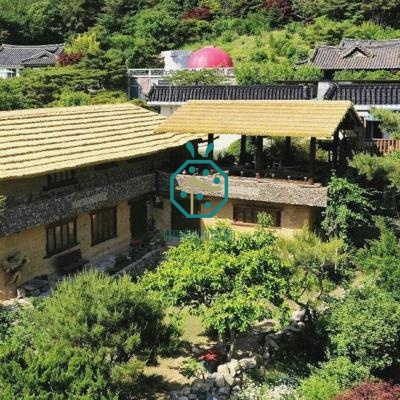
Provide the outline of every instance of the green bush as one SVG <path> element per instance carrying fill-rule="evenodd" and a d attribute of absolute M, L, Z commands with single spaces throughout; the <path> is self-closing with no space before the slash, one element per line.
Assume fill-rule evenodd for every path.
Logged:
<path fill-rule="evenodd" d="M 357 257 L 357 263 L 360 269 L 366 271 L 373 276 L 374 280 L 378 286 L 385 290 L 390 292 L 394 295 L 396 299 L 400 300 L 400 245 L 399 240 L 383 218 L 378 218 L 376 222 L 380 232 L 379 238 L 369 242 L 367 246 L 359 251 Z"/>
<path fill-rule="evenodd" d="M 18 398 L 56 400 L 76 398 L 97 400 L 126 398 L 127 393 L 134 392 L 145 361 L 153 358 L 159 348 L 169 341 L 172 331 L 170 327 L 164 324 L 164 312 L 159 302 L 138 286 L 132 283 L 128 277 L 114 279 L 96 272 L 85 272 L 72 279 L 63 282 L 50 297 L 45 299 L 39 308 L 30 314 L 26 324 L 18 324 L 5 342 L 0 345 L 0 392 L 8 394 L 2 399 L 9 400 Z"/>
<path fill-rule="evenodd" d="M 300 382 L 299 389 L 300 398 L 306 400 L 329 400 L 342 391 L 362 382 L 365 379 L 369 377 L 369 369 L 359 363 L 352 361 L 345 357 L 337 357 L 324 363 L 318 368 L 314 368 L 310 376 Z"/>
<path fill-rule="evenodd" d="M 373 209 L 366 191 L 358 185 L 344 178 L 333 177 L 330 182 L 328 193 L 328 202 L 324 219 L 322 223 L 322 227 L 324 231 L 329 238 L 337 237 L 343 240 L 349 245 L 361 245 L 363 240 L 362 229 L 366 226 L 371 224 L 371 216 Z"/>
<path fill-rule="evenodd" d="M 329 336 L 329 349 L 331 355 L 348 357 L 353 362 L 357 362 L 368 368 L 373 372 L 381 371 L 392 366 L 398 366 L 400 354 L 400 304 L 388 293 L 376 288 L 366 287 L 358 289 L 352 289 L 344 299 L 335 301 L 326 319 Z"/>

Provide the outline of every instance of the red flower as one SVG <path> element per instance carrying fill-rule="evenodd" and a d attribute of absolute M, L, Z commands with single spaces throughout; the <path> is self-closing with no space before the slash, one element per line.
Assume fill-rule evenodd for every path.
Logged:
<path fill-rule="evenodd" d="M 219 356 L 217 352 L 213 350 L 210 350 L 208 351 L 200 356 L 199 355 L 199 360 L 210 362 L 214 362 L 217 361 Z"/>

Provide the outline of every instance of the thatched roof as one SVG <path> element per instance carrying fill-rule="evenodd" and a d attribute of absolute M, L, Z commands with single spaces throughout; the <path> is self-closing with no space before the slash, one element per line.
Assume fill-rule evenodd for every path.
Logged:
<path fill-rule="evenodd" d="M 0 112 L 0 180 L 40 175 L 75 168 L 147 155 L 185 144 L 189 140 L 193 139 L 193 135 L 170 134 L 156 134 L 153 129 L 166 118 L 156 113 L 131 104 L 120 104 L 59 108 L 51 108 L 11 111 Z"/>
<path fill-rule="evenodd" d="M 155 131 L 159 133 L 173 132 L 177 133 L 202 134 L 212 133 L 217 134 L 242 134 L 256 136 L 281 136 L 304 137 L 317 137 L 326 138 L 332 136 L 346 118 L 350 116 L 355 124 L 362 124 L 353 106 L 350 101 L 324 101 L 302 100 L 275 100 L 259 101 L 190 101 L 181 106 L 177 111 L 158 127 Z"/>

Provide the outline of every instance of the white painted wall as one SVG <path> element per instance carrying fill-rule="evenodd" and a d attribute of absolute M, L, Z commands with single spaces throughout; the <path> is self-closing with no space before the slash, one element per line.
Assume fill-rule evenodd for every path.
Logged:
<path fill-rule="evenodd" d="M 172 50 L 166 51 L 161 52 L 161 56 L 164 57 L 164 69 L 167 71 L 173 71 L 180 70 L 186 68 L 188 64 L 188 60 L 192 52 L 187 50 Z"/>

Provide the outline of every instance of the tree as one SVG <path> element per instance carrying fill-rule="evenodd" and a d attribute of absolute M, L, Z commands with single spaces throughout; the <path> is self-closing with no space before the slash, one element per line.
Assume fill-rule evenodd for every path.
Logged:
<path fill-rule="evenodd" d="M 388 134 L 391 138 L 396 139 L 400 139 L 400 117 L 398 113 L 392 111 L 381 109 L 372 109 L 372 115 L 376 118 L 380 120 L 380 126 L 381 130 Z"/>
<path fill-rule="evenodd" d="M 210 237 L 203 240 L 196 236 L 190 235 L 182 240 L 179 246 L 168 251 L 166 260 L 156 271 L 148 273 L 143 279 L 143 284 L 149 289 L 161 294 L 168 304 L 180 307 L 189 307 L 191 311 L 202 316 L 205 327 L 219 333 L 224 342 L 230 342 L 229 356 L 233 354 L 237 333 L 247 332 L 253 324 L 271 314 L 271 305 L 279 307 L 283 305 L 286 288 L 286 281 L 289 270 L 283 261 L 277 255 L 274 247 L 275 239 L 273 235 L 260 227 L 256 232 L 237 235 L 232 229 L 224 225 L 219 225 L 210 232 Z"/>
<path fill-rule="evenodd" d="M 227 83 L 225 78 L 218 70 L 212 69 L 206 69 L 202 70 L 192 71 L 187 71 L 183 70 L 175 72 L 171 75 L 166 78 L 172 85 L 185 86 L 192 86 L 205 85 L 203 86 L 212 85 L 222 85 Z"/>
<path fill-rule="evenodd" d="M 15 325 L 15 329 L 6 341 L 0 345 L 0 392 L 5 400 L 20 398 L 57 400 L 74 398 L 99 400 L 105 398 L 114 400 L 123 399 L 136 390 L 136 385 L 145 361 L 151 359 L 162 345 L 168 343 L 172 332 L 169 326 L 164 324 L 164 312 L 160 302 L 126 277 L 115 279 L 96 272 L 85 272 L 75 278 L 64 281 L 36 310 L 29 313 L 27 320 Z"/>
<path fill-rule="evenodd" d="M 0 109 L 1 111 L 17 109 L 28 108 L 29 104 L 23 95 L 13 83 L 13 80 L 0 80 Z"/>
<path fill-rule="evenodd" d="M 351 290 L 344 299 L 336 300 L 332 305 L 326 317 L 327 330 L 329 334 L 329 354 L 336 356 L 343 356 L 348 358 L 353 362 L 358 362 L 370 369 L 373 373 L 382 372 L 385 368 L 398 366 L 400 358 L 400 304 L 388 293 L 376 288 L 366 287 Z"/>
<path fill-rule="evenodd" d="M 380 232 L 380 238 L 369 242 L 367 246 L 359 251 L 356 258 L 359 268 L 368 272 L 372 275 L 378 287 L 390 292 L 394 295 L 396 299 L 400 300 L 400 244 L 399 240 L 383 218 L 381 217 L 376 220 L 376 224 Z"/>
<path fill-rule="evenodd" d="M 324 219 L 322 223 L 322 227 L 327 236 L 330 238 L 336 237 L 342 239 L 346 244 L 350 245 L 359 244 L 360 238 L 358 235 L 364 227 L 370 224 L 371 220 L 371 216 L 373 209 L 367 195 L 366 191 L 358 185 L 344 178 L 333 177 L 330 182 L 328 190 L 328 202 Z"/>
<path fill-rule="evenodd" d="M 304 294 L 318 291 L 315 298 L 318 300 L 331 289 L 333 282 L 345 278 L 349 273 L 349 256 L 346 250 L 344 241 L 341 239 L 331 239 L 325 243 L 318 235 L 303 228 L 302 232 L 295 234 L 293 238 L 282 238 L 278 240 L 278 248 L 283 259 L 288 260 L 292 268 L 292 273 L 290 277 L 288 286 L 290 290 L 288 293 L 289 298 L 303 307 L 309 308 L 309 304 L 302 304 Z"/>
<path fill-rule="evenodd" d="M 357 169 L 360 175 L 364 176 L 369 181 L 373 182 L 382 191 L 389 183 L 400 190 L 400 159 L 397 158 L 397 153 L 395 152 L 383 157 L 379 157 L 375 155 L 365 154 L 357 154 L 351 162 L 351 166 Z"/>

